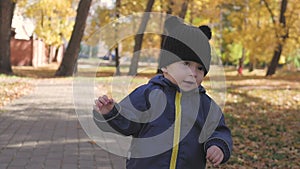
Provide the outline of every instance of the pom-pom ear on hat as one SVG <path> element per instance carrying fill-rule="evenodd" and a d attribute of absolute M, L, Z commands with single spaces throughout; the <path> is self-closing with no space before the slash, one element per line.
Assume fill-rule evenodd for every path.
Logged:
<path fill-rule="evenodd" d="M 206 37 L 210 40 L 212 36 L 212 33 L 210 27 L 209 27 L 206 25 L 202 25 L 200 27 L 199 25 L 199 29 L 206 35 Z"/>

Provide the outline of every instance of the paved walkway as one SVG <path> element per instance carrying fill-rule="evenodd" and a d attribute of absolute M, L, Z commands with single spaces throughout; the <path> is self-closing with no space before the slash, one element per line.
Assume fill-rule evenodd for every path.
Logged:
<path fill-rule="evenodd" d="M 125 164 L 124 158 L 111 154 L 100 148 L 97 144 L 93 144 L 79 124 L 73 105 L 72 88 L 72 80 L 60 79 L 46 79 L 44 80 L 37 80 L 36 84 L 37 86 L 31 94 L 16 100 L 14 102 L 0 110 L 0 169 L 78 169 L 123 169 Z"/>

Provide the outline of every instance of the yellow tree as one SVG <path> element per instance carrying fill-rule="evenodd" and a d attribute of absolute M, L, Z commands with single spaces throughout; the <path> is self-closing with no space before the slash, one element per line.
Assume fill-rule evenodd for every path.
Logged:
<path fill-rule="evenodd" d="M 150 12 L 152 11 L 153 3 L 154 5 L 154 0 L 148 0 L 147 5 L 140 24 L 139 29 L 134 39 L 135 39 L 135 44 L 133 54 L 129 71 L 128 75 L 135 75 L 137 74 L 138 62 L 140 55 L 140 51 L 142 47 L 142 45 L 144 33 L 145 30 L 150 16 Z"/>
<path fill-rule="evenodd" d="M 87 44 L 91 46 L 95 46 L 98 45 L 99 41 L 101 40 L 105 42 L 104 40 L 109 39 L 113 39 L 114 37 L 114 33 L 106 34 L 100 34 L 99 31 L 104 27 L 110 23 L 114 21 L 115 11 L 115 9 L 111 9 L 103 6 L 98 5 L 94 10 L 93 14 L 91 17 L 89 22 L 87 22 L 87 25 L 83 39 L 83 41 Z M 108 44 L 110 42 L 106 42 L 108 46 Z"/>
<path fill-rule="evenodd" d="M 269 63 L 267 74 L 268 75 L 274 74 L 279 61 L 282 56 L 291 56 L 291 53 L 295 53 L 295 50 L 299 49 L 299 18 L 300 8 L 299 4 L 294 1 L 278 0 L 275 1 L 271 0 L 245 0 L 243 1 L 232 0 L 220 3 L 223 13 L 223 24 L 222 37 L 227 47 L 233 44 L 241 44 L 243 49 L 248 53 L 248 59 L 250 63 L 254 64 L 258 63 L 265 64 Z"/>
<path fill-rule="evenodd" d="M 300 68 L 300 22 L 299 17 L 300 19 L 300 4 L 295 1 L 289 1 L 286 14 L 288 29 L 288 39 L 286 39 L 286 44 L 288 44 L 284 46 L 284 49 L 283 54 L 284 58 L 287 58 L 286 62 L 291 62 L 295 67 Z M 284 60 L 286 59 L 281 59 Z"/>
<path fill-rule="evenodd" d="M 227 11 L 226 19 L 229 24 L 224 28 L 223 37 L 228 47 L 237 44 L 243 46 L 239 49 L 242 50 L 242 56 L 228 56 L 236 59 L 248 60 L 253 67 L 258 62 L 267 62 L 270 57 L 270 53 L 273 48 L 274 44 L 271 40 L 274 38 L 272 34 L 270 34 L 270 20 L 263 15 L 268 11 L 263 5 L 260 0 L 252 1 L 247 0 L 245 1 L 239 1 L 231 4 L 227 4 L 224 6 Z M 248 54 L 246 59 L 245 53 L 249 53 Z"/>
<path fill-rule="evenodd" d="M 63 1 L 57 0 L 41 0 L 34 3 L 27 8 L 26 15 L 34 19 L 36 24 L 35 32 L 39 38 L 43 39 L 47 45 L 58 46 L 64 43 L 64 40 L 69 41 L 74 23 L 74 21 L 70 19 L 75 16 L 75 11 L 72 6 L 72 0 L 67 0 Z"/>
<path fill-rule="evenodd" d="M 275 9 L 271 7 L 271 3 L 267 0 L 263 0 L 264 3 L 269 12 L 271 18 L 274 26 L 274 31 L 276 39 L 275 40 L 276 45 L 272 59 L 267 71 L 266 76 L 269 76 L 275 74 L 278 63 L 282 54 L 283 49 L 286 44 L 286 41 L 289 37 L 289 32 L 291 25 L 287 25 L 287 20 L 291 21 L 291 23 L 294 17 L 293 18 L 293 13 L 297 11 L 297 10 L 294 9 L 294 6 L 289 6 L 290 10 L 286 9 L 288 8 L 288 1 L 286 0 L 281 0 L 279 11 L 279 12 Z M 300 12 L 298 8 L 298 14 Z M 277 17 L 276 15 L 277 12 Z"/>
<path fill-rule="evenodd" d="M 116 9 L 110 9 L 106 7 L 99 7 L 95 10 L 95 14 L 92 17 L 91 21 L 88 26 L 84 40 L 90 42 L 95 45 L 96 42 L 100 40 L 98 34 L 96 32 L 100 30 L 104 26 L 114 21 Z M 168 14 L 180 15 L 180 10 L 182 6 L 187 6 L 186 0 L 184 2 L 177 0 L 161 0 L 159 1 L 155 1 L 152 7 L 152 11 L 155 12 L 170 13 Z M 120 11 L 120 17 L 130 15 L 134 16 L 137 14 L 144 13 L 147 6 L 147 2 L 140 0 L 122 0 L 120 6 L 119 13 Z M 133 17 L 134 19 L 131 22 L 130 28 L 134 30 L 134 31 L 138 31 L 138 27 L 140 23 L 139 17 Z M 145 34 L 142 42 L 147 41 L 143 47 L 147 47 L 146 43 L 152 47 L 154 45 L 150 42 L 154 40 L 152 34 L 149 39 L 147 34 Z M 123 43 L 122 46 L 122 50 L 128 51 L 133 50 L 132 43 Z M 118 23 L 120 27 L 128 28 L 129 25 Z M 133 41 L 134 38 L 127 37 L 125 40 L 126 42 Z M 114 33 L 109 34 L 111 35 L 105 35 L 112 37 Z M 180 7 L 177 9 L 178 4 Z M 135 21 L 136 18 L 139 21 Z M 102 39 L 108 39 L 107 37 Z M 171 11 L 174 9 L 174 12 Z"/>
<path fill-rule="evenodd" d="M 72 76 L 77 70 L 77 62 L 80 45 L 84 32 L 86 24 L 87 16 L 88 18 L 89 11 L 92 1 L 93 0 L 80 0 L 77 9 L 77 13 L 76 15 L 74 29 L 73 27 L 71 38 L 67 47 L 65 54 L 61 63 L 58 69 L 55 74 L 57 76 Z"/>

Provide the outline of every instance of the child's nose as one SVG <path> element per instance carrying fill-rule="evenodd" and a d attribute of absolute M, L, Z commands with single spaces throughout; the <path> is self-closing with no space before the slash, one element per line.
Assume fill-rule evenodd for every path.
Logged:
<path fill-rule="evenodd" d="M 195 77 L 197 76 L 197 67 L 192 66 L 190 69 L 191 73 L 192 76 Z"/>

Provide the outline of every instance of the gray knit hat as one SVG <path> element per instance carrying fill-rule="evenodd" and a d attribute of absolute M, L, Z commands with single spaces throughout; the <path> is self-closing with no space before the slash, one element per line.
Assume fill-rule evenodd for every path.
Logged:
<path fill-rule="evenodd" d="M 164 41 L 162 46 L 162 50 L 160 54 L 160 58 L 159 67 L 160 68 L 164 67 L 172 63 L 183 60 L 184 61 L 194 61 L 204 66 L 205 70 L 205 76 L 208 72 L 210 67 L 211 57 L 211 48 L 209 42 L 211 35 L 210 28 L 207 26 L 196 27 L 184 24 L 178 17 L 173 16 L 167 19 L 165 23 L 165 28 L 167 32 L 167 35 Z"/>

